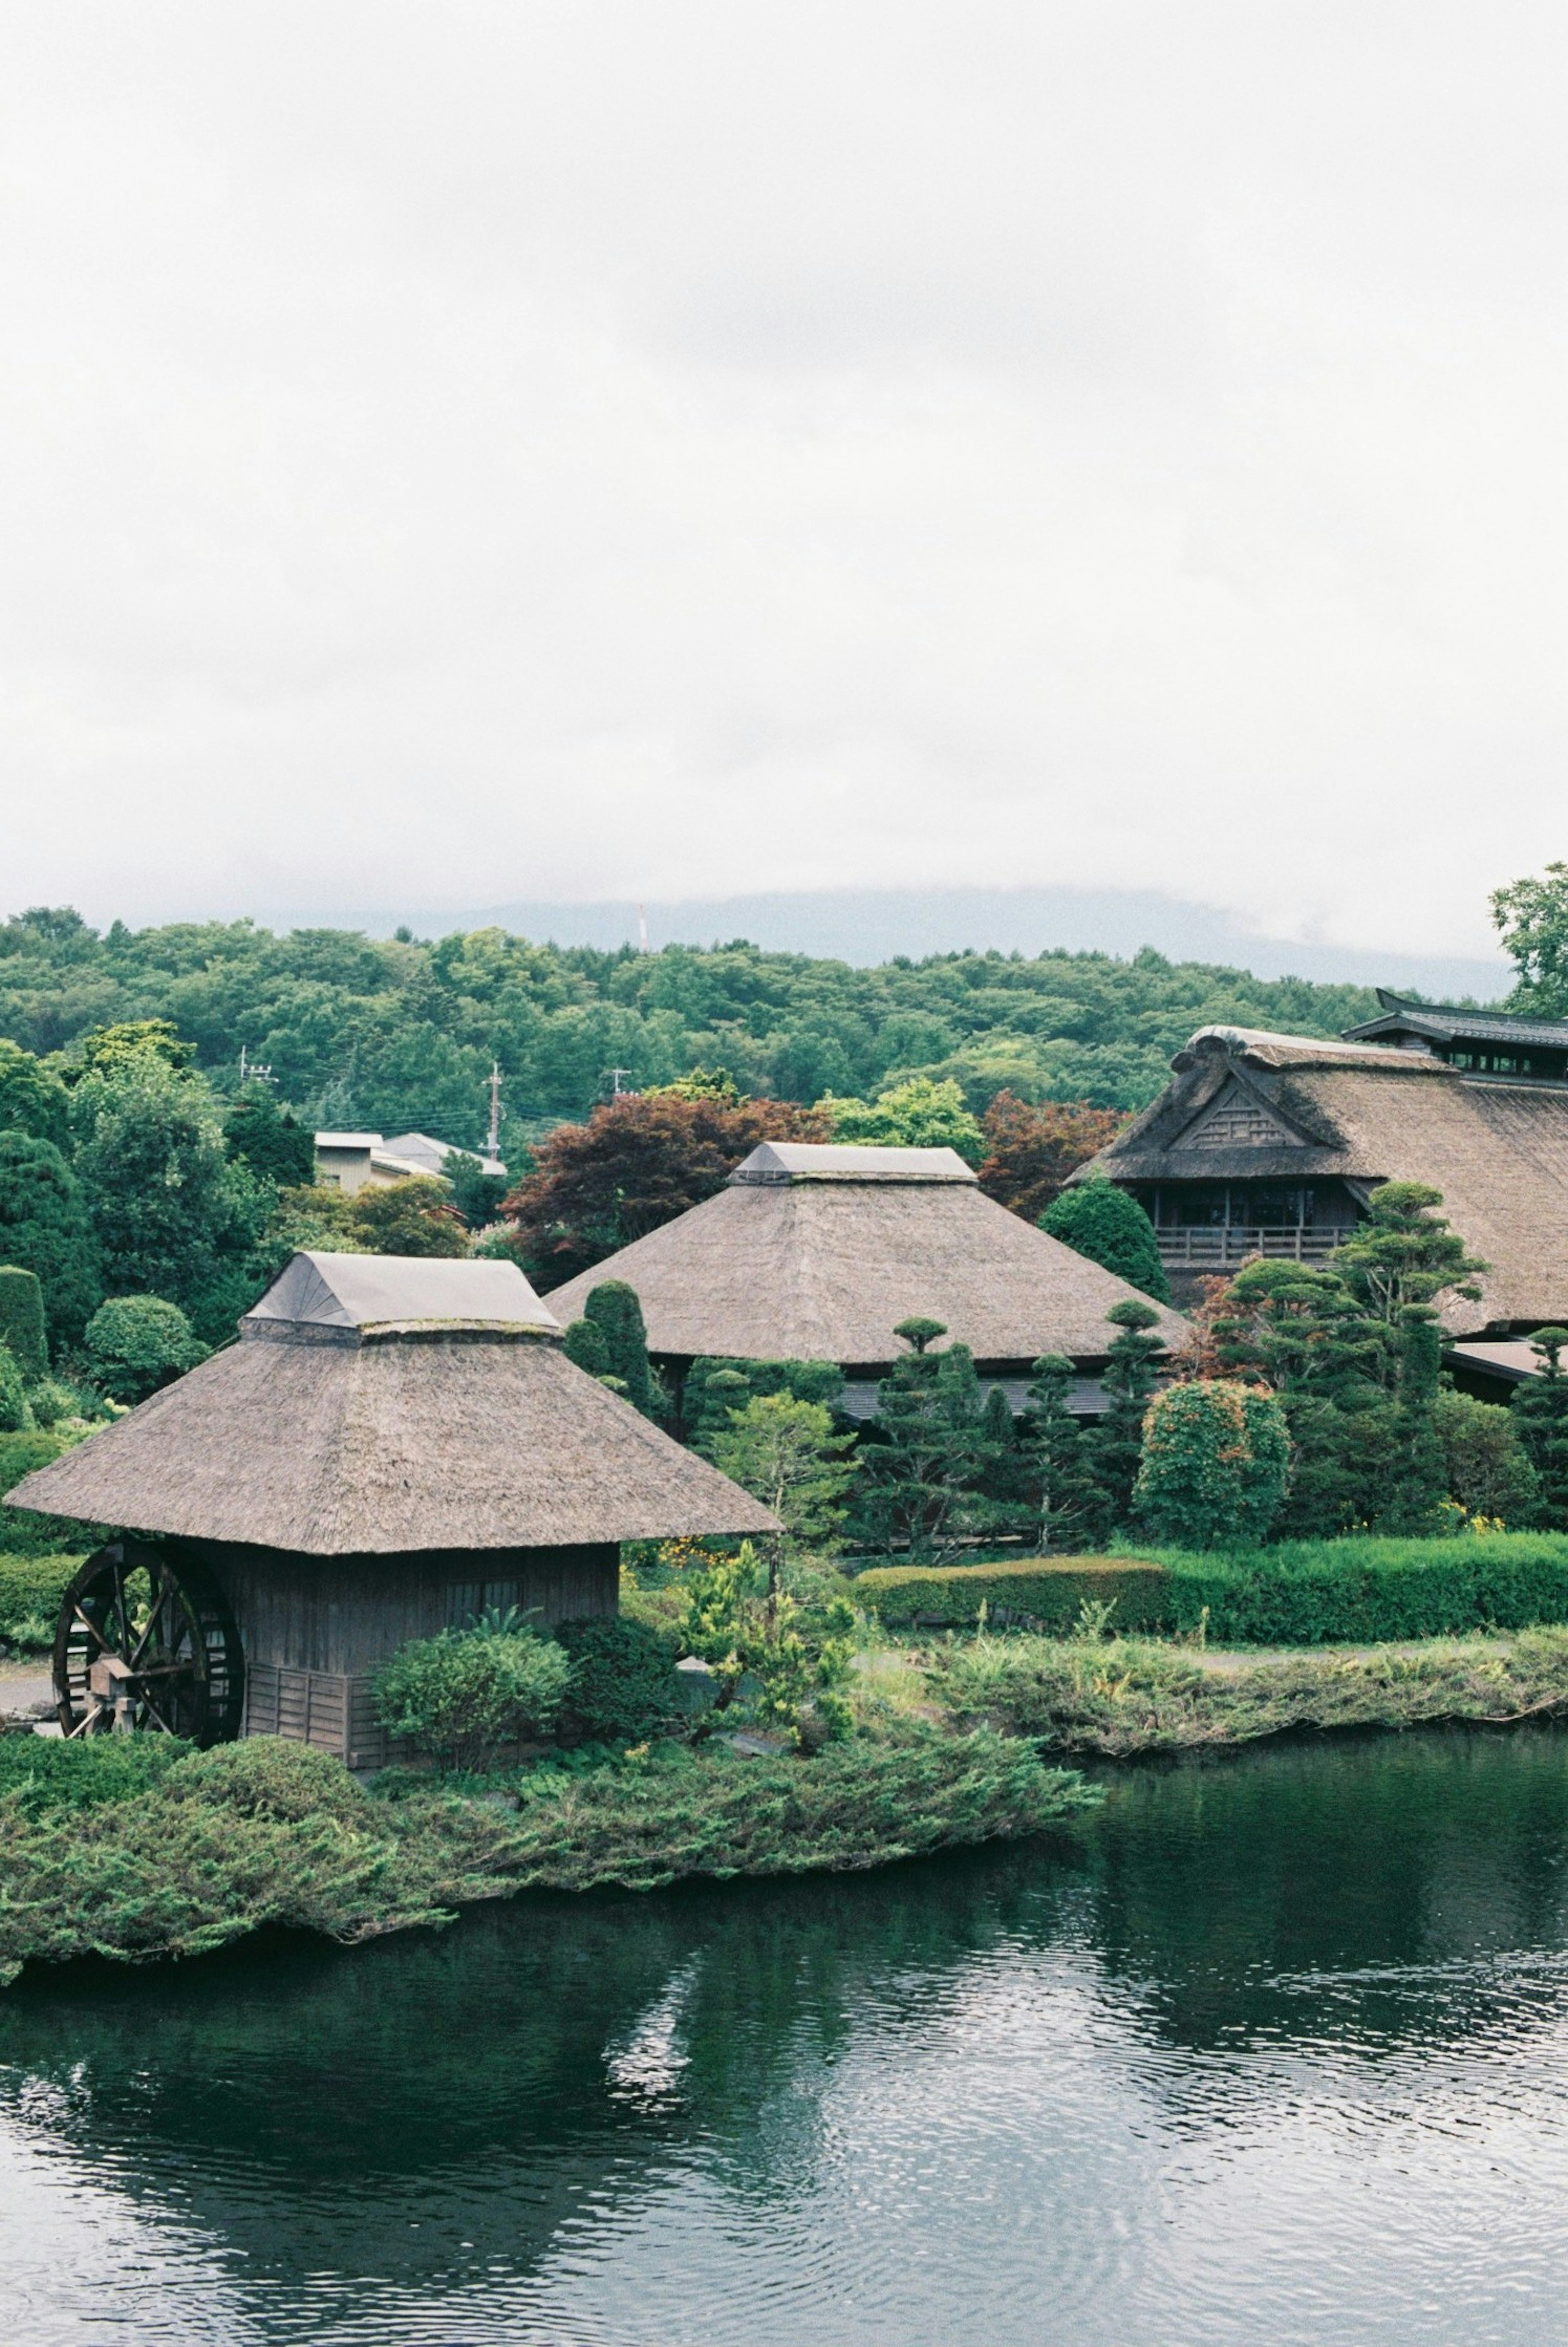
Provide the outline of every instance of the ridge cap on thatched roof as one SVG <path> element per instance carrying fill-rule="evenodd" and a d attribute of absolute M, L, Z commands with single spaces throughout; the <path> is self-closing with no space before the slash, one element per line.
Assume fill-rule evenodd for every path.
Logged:
<path fill-rule="evenodd" d="M 979 1176 L 958 1152 L 948 1147 L 888 1147 L 844 1143 L 795 1143 L 764 1141 L 729 1174 L 730 1184 L 750 1186 L 807 1181 L 976 1184 Z"/>
<path fill-rule="evenodd" d="M 488 1327 L 559 1337 L 561 1326 L 516 1264 L 494 1258 L 455 1259 L 343 1254 L 299 1249 L 239 1326 L 241 1337 L 300 1331 L 333 1331 L 345 1337 L 367 1333 Z"/>
<path fill-rule="evenodd" d="M 1425 1050 L 1398 1049 L 1345 1040 L 1287 1034 L 1216 1022 L 1195 1030 L 1170 1064 L 1179 1074 L 1206 1061 L 1225 1057 L 1266 1067 L 1308 1066 L 1379 1068 L 1457 1081 L 1458 1071 Z"/>

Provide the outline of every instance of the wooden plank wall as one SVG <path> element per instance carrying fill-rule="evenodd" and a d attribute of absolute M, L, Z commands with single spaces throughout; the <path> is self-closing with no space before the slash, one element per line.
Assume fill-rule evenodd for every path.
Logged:
<path fill-rule="evenodd" d="M 398 1645 L 461 1622 L 485 1604 L 518 1604 L 543 1628 L 562 1620 L 614 1613 L 618 1603 L 619 1553 L 616 1545 L 319 1558 L 248 1547 L 191 1542 L 220 1581 L 235 1614 L 250 1672 L 267 1665 L 294 1673 L 358 1676 L 370 1671 Z"/>

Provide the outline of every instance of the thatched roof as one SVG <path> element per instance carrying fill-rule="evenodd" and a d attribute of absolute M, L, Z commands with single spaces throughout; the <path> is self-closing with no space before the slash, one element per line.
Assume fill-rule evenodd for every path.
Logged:
<path fill-rule="evenodd" d="M 323 1555 L 541 1546 L 773 1530 L 773 1520 L 759 1503 L 564 1358 L 550 1317 L 517 1267 L 498 1262 L 432 1262 L 312 1253 L 296 1256 L 241 1327 L 241 1340 L 15 1488 L 7 1503 L 134 1529 Z"/>
<path fill-rule="evenodd" d="M 651 1350 L 659 1355 L 826 1360 L 868 1368 L 887 1363 L 904 1348 L 891 1332 L 915 1314 L 937 1317 L 983 1362 L 1026 1362 L 1051 1350 L 1085 1361 L 1102 1359 L 1113 1335 L 1104 1316 L 1137 1291 L 984 1196 L 970 1168 L 950 1150 L 895 1151 L 767 1143 L 752 1153 L 721 1193 L 549 1294 L 549 1307 L 563 1322 L 579 1315 L 592 1288 L 611 1278 L 629 1281 L 641 1298 Z M 1180 1343 L 1187 1326 L 1178 1314 L 1163 1314 L 1167 1342 Z"/>
<path fill-rule="evenodd" d="M 1471 1080 L 1424 1052 L 1221 1029 L 1202 1030 L 1174 1060 L 1175 1078 L 1163 1093 L 1075 1180 L 1097 1170 L 1129 1184 L 1339 1179 L 1362 1191 L 1391 1179 L 1420 1181 L 1442 1192 L 1445 1214 L 1473 1253 L 1489 1263 L 1480 1304 L 1450 1296 L 1442 1311 L 1443 1325 L 1455 1336 L 1568 1320 L 1568 1088 Z"/>

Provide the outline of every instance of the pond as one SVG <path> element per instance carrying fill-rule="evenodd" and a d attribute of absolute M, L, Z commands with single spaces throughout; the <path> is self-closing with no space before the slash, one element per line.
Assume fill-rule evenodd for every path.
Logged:
<path fill-rule="evenodd" d="M 1526 1731 L 1292 1743 L 1115 1774 L 1106 1810 L 1081 1849 L 1007 1847 L 869 1876 L 483 1909 L 450 1931 L 349 1952 L 284 1940 L 178 1972 L 78 1971 L 0 1996 L 0 2335 L 42 2347 L 81 2342 L 646 2347 L 1101 2347 L 1563 2340 L 1568 2329 L 1568 1738 Z"/>

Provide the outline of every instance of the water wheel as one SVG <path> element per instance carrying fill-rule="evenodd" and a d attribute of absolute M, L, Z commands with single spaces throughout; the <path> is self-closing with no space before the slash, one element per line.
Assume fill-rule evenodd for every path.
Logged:
<path fill-rule="evenodd" d="M 205 1746 L 231 1739 L 239 1734 L 243 1701 L 243 1657 L 233 1617 L 215 1580 L 202 1566 L 127 1537 L 106 1545 L 87 1561 L 65 1594 L 55 1645 L 54 1678 L 61 1729 L 67 1738 L 117 1730 L 161 1730 Z"/>

